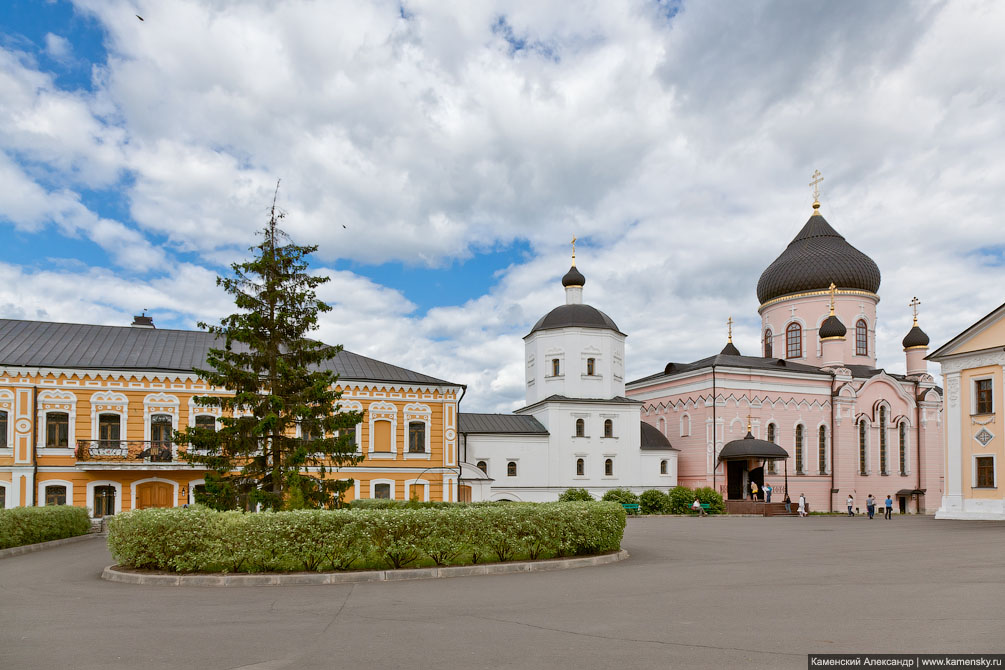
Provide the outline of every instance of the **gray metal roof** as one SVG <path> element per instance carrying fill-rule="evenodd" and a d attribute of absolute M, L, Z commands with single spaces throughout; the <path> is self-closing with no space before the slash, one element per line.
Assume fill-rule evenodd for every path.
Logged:
<path fill-rule="evenodd" d="M 549 312 L 539 320 L 525 338 L 538 331 L 574 327 L 612 330 L 624 336 L 610 317 L 589 304 L 561 304 Z"/>
<path fill-rule="evenodd" d="M 223 342 L 207 332 L 193 331 L 0 319 L 0 365 L 23 367 L 153 371 L 189 373 L 195 368 L 206 368 L 206 358 L 210 348 L 222 348 Z M 459 386 L 459 385 L 344 350 L 324 364 L 323 368 L 336 372 L 342 379 Z"/>
<path fill-rule="evenodd" d="M 719 451 L 718 461 L 739 460 L 750 458 L 761 458 L 769 460 L 780 459 L 787 459 L 789 455 L 785 449 L 771 442 L 755 438 L 749 431 L 745 437 L 728 443 Z"/>
<path fill-rule="evenodd" d="M 549 435 L 547 429 L 535 418 L 530 416 L 506 414 L 462 413 L 458 414 L 459 433 L 470 434 L 488 434 L 492 433 L 509 434 L 530 434 Z"/>
<path fill-rule="evenodd" d="M 641 436 L 640 449 L 643 450 L 680 451 L 671 445 L 670 441 L 654 426 L 645 422 L 640 423 Z"/>

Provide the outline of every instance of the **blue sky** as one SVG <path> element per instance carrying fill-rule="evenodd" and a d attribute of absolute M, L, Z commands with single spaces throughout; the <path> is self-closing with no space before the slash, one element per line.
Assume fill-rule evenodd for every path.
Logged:
<path fill-rule="evenodd" d="M 468 410 L 505 410 L 519 405 L 523 396 L 522 337 L 541 315 L 564 300 L 558 280 L 569 267 L 569 241 L 574 234 L 588 302 L 608 312 L 628 335 L 628 374 L 633 378 L 720 350 L 730 315 L 741 352 L 759 349 L 756 279 L 805 221 L 812 198 L 807 184 L 814 168 L 824 173 L 821 201 L 829 221 L 882 268 L 879 362 L 894 372 L 904 369 L 899 343 L 910 324 L 909 298 L 922 297 L 922 326 L 940 344 L 1000 303 L 1005 270 L 998 200 L 1005 174 L 1005 72 L 998 54 L 1005 14 L 999 3 L 768 3 L 615 2 L 585 5 L 577 12 L 540 2 L 373 1 L 368 3 L 81 0 L 51 2 L 14 0 L 0 5 L 0 195 L 0 316 L 121 324 L 146 307 L 161 327 L 216 320 L 231 307 L 213 279 L 246 253 L 264 219 L 278 178 L 286 228 L 298 242 L 319 244 L 313 268 L 332 277 L 324 295 L 336 308 L 322 323 L 321 336 L 364 354 L 468 385 Z"/>

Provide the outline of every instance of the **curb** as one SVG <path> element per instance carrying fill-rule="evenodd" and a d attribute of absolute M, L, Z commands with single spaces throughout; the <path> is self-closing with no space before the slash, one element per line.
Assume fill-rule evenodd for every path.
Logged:
<path fill-rule="evenodd" d="M 18 546 L 0 550 L 0 559 L 44 550 L 57 547 L 62 545 L 69 544 L 100 536 L 98 533 L 87 533 L 87 534 L 54 540 L 40 543 Z"/>
<path fill-rule="evenodd" d="M 248 586 L 324 585 L 403 581 L 482 575 L 492 575 L 561 570 L 604 565 L 621 561 L 630 557 L 626 549 L 613 553 L 575 558 L 474 565 L 373 571 L 284 574 L 173 575 L 167 574 L 141 574 L 117 570 L 115 566 L 107 566 L 100 576 L 107 581 L 129 584 L 163 586 L 204 586 L 225 587 Z"/>

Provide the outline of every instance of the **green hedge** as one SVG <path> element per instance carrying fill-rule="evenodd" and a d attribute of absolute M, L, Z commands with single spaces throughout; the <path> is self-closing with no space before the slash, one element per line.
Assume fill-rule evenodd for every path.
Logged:
<path fill-rule="evenodd" d="M 591 501 L 594 500 L 593 496 L 584 488 L 570 488 L 559 495 L 559 502 Z"/>
<path fill-rule="evenodd" d="M 599 502 L 487 505 L 389 509 L 303 510 L 269 513 L 218 512 L 204 508 L 147 509 L 120 514 L 109 520 L 108 547 L 122 566 L 178 572 L 252 572 L 315 571 L 453 564 L 603 553 L 619 549 L 625 525 L 625 513 L 621 505 Z"/>
<path fill-rule="evenodd" d="M 62 506 L 22 507 L 0 510 L 0 549 L 32 544 L 86 534 L 90 529 L 90 521 L 87 510 L 82 507 Z"/>

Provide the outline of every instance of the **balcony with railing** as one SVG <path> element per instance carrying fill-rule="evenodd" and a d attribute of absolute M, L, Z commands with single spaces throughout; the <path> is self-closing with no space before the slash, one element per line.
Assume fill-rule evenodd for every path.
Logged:
<path fill-rule="evenodd" d="M 117 440 L 77 440 L 76 457 L 78 465 L 86 465 L 111 464 L 119 466 L 141 466 L 187 463 L 179 455 L 177 445 L 169 441 Z"/>

